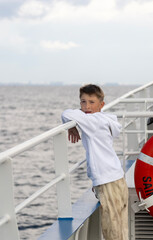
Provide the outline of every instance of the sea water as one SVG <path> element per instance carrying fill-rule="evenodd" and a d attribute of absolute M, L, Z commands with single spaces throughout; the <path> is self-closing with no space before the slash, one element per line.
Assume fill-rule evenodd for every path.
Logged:
<path fill-rule="evenodd" d="M 36 136 L 61 124 L 61 115 L 62 111 L 68 108 L 79 108 L 79 86 L 24 86 L 0 86 L 0 153 Z M 14 204 L 17 205 L 27 198 L 33 193 L 45 185 L 55 177 L 54 164 L 54 156 L 52 138 L 34 148 L 19 155 L 13 159 L 14 198 Z M 17 214 L 17 219 L 19 230 L 21 240 L 25 239 L 34 240 L 38 238 L 56 219 L 58 215 L 57 206 L 56 185 Z M 75 173 L 71 177 L 71 190 L 72 204 L 76 201 L 86 189 L 90 187 L 91 183 L 86 174 L 86 164 L 77 169 Z M 127 92 L 135 88 L 135 86 L 103 86 L 105 94 L 105 100 L 106 104 L 117 98 Z M 81 160 L 85 159 L 85 152 L 80 141 L 79 143 L 74 144 L 68 143 L 68 152 L 69 166 L 71 167 L 75 163 Z"/>

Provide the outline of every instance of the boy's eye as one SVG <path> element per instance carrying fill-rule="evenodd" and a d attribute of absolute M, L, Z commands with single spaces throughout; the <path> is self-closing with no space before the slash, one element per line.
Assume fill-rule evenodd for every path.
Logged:
<path fill-rule="evenodd" d="M 93 102 L 95 101 L 90 101 L 91 104 L 95 103 Z"/>
<path fill-rule="evenodd" d="M 83 100 L 81 100 L 81 103 L 85 103 L 85 101 Z"/>

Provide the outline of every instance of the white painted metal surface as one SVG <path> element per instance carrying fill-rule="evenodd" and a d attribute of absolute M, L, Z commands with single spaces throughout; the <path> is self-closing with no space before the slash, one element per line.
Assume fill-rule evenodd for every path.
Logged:
<path fill-rule="evenodd" d="M 104 240 L 104 239 L 101 233 L 101 225 L 100 227 L 101 221 L 101 216 L 100 209 L 98 208 L 91 217 L 86 220 L 80 227 L 68 240 Z"/>
<path fill-rule="evenodd" d="M 12 167 L 12 162 L 10 158 L 9 158 L 4 162 L 6 163 L 1 164 L 0 169 L 0 239 L 3 240 L 19 240 L 19 236 L 17 226 L 16 217 L 14 209 L 13 189 Z"/>
<path fill-rule="evenodd" d="M 61 218 L 72 218 L 71 196 L 70 191 L 70 186 L 69 171 L 68 166 L 67 147 L 67 135 L 65 131 L 55 136 L 54 137 L 54 146 L 55 160 L 55 164 L 56 176 L 58 176 L 64 173 L 65 174 L 65 178 L 57 184 L 57 190 L 58 210 L 58 217 Z"/>

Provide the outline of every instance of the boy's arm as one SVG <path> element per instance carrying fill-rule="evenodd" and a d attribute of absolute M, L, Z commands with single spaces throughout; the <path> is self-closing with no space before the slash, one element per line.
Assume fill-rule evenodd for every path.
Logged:
<path fill-rule="evenodd" d="M 107 113 L 103 114 L 107 117 L 109 123 L 109 127 L 111 132 L 112 137 L 115 138 L 119 136 L 121 129 L 121 124 L 118 122 L 117 117 L 118 116 L 111 114 Z"/>
<path fill-rule="evenodd" d="M 93 134 L 95 131 L 97 127 L 97 121 L 95 117 L 94 118 L 93 114 L 85 114 L 85 113 L 78 109 L 74 110 L 70 109 L 66 110 L 62 113 L 62 119 L 63 123 L 73 120 L 76 121 L 76 122 L 81 130 L 89 136 L 93 135 Z"/>

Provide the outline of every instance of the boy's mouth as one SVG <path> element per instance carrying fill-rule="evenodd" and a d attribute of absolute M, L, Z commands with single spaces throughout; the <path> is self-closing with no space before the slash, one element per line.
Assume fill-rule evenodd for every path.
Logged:
<path fill-rule="evenodd" d="M 86 114 L 90 114 L 92 112 L 90 111 L 85 111 Z"/>

